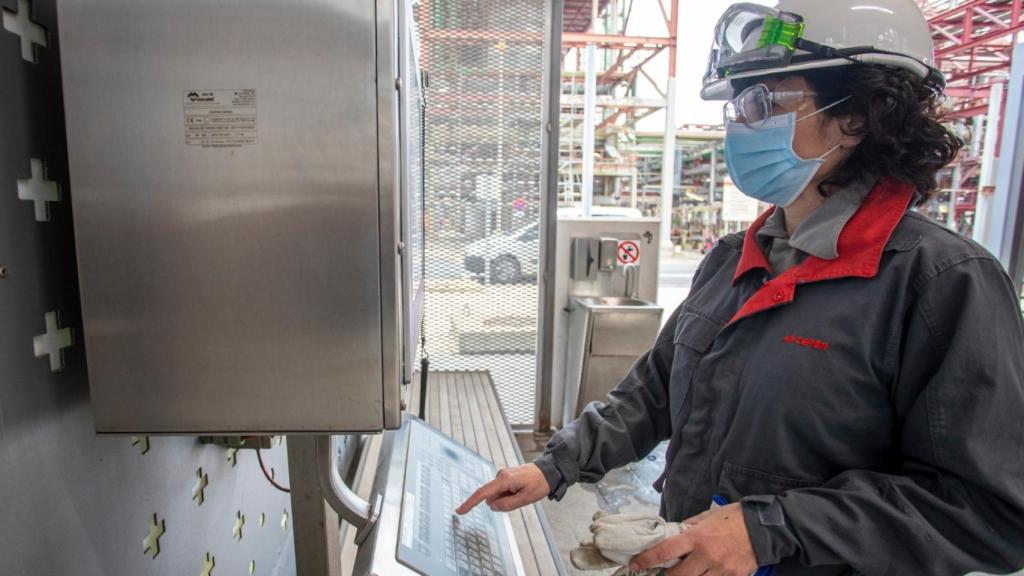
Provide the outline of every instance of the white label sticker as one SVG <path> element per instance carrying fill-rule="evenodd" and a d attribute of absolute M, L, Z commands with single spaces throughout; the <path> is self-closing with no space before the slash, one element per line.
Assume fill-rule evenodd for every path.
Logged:
<path fill-rule="evenodd" d="M 403 523 L 401 531 L 401 541 L 403 546 L 412 549 L 413 533 L 415 524 L 415 496 L 410 492 L 406 492 L 403 504 Z"/>
<path fill-rule="evenodd" d="M 183 91 L 185 136 L 186 144 L 207 148 L 238 147 L 257 143 L 257 98 L 255 89 L 228 89 L 200 90 Z"/>

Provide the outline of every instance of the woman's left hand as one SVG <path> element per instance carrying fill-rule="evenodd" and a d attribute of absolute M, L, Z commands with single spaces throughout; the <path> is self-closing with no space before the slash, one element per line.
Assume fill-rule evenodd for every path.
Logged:
<path fill-rule="evenodd" d="M 749 576 L 758 568 L 750 539 L 744 521 L 740 504 L 736 503 L 712 509 L 685 521 L 691 527 L 683 533 L 665 540 L 634 557 L 629 565 L 633 569 L 646 569 L 677 558 L 683 558 L 679 563 L 665 571 L 666 576 Z"/>

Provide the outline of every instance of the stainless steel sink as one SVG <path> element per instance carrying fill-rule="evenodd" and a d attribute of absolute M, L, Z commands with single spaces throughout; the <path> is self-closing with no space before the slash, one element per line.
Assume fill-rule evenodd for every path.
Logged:
<path fill-rule="evenodd" d="M 637 358 L 653 345 L 660 326 L 662 308 L 651 302 L 622 296 L 576 296 L 571 299 L 567 344 L 566 371 L 566 402 L 563 408 L 563 418 L 566 423 L 575 418 L 586 404 L 594 400 L 604 400 L 608 392 L 620 382 Z"/>
<path fill-rule="evenodd" d="M 575 298 L 573 301 L 587 307 L 596 308 L 618 307 L 639 308 L 658 308 L 657 304 L 642 300 L 625 297 L 607 296 L 599 297 L 583 297 Z"/>

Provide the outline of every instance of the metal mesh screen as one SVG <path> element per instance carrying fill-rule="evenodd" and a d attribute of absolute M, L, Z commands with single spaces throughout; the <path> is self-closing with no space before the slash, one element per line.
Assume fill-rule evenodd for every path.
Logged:
<path fill-rule="evenodd" d="M 422 0 L 416 11 L 421 42 L 421 63 L 431 79 L 427 91 L 425 149 L 426 337 L 432 370 L 489 370 L 512 425 L 532 423 L 534 417 L 536 332 L 537 328 L 541 143 L 543 36 L 546 3 L 533 0 Z"/>
<path fill-rule="evenodd" d="M 410 140 L 409 148 L 410 184 L 410 201 L 417 207 L 422 206 L 423 199 L 424 111 L 425 103 L 422 97 L 422 88 L 420 84 L 420 78 L 418 74 L 411 74 L 409 80 L 413 84 L 410 88 L 411 100 L 408 111 L 409 116 L 407 133 Z M 422 269 L 422 252 L 423 234 L 422 223 L 420 218 L 411 217 L 410 241 L 413 247 L 411 251 L 412 265 L 415 274 Z M 413 48 L 410 44 L 407 48 L 409 54 L 408 58 L 414 61 Z M 418 283 L 414 283 L 414 288 L 419 288 Z"/>

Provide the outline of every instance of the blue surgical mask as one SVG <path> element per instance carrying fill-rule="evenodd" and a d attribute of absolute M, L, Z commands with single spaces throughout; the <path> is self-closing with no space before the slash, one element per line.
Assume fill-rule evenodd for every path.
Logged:
<path fill-rule="evenodd" d="M 725 153 L 728 169 L 733 182 L 743 193 L 755 199 L 781 207 L 785 207 L 792 203 L 812 180 L 823 163 L 826 156 L 837 149 L 837 145 L 818 158 L 804 159 L 797 155 L 792 146 L 797 122 L 820 112 L 824 109 L 799 119 L 795 112 L 769 118 L 761 127 L 755 129 L 738 122 L 729 122 L 726 127 Z"/>

